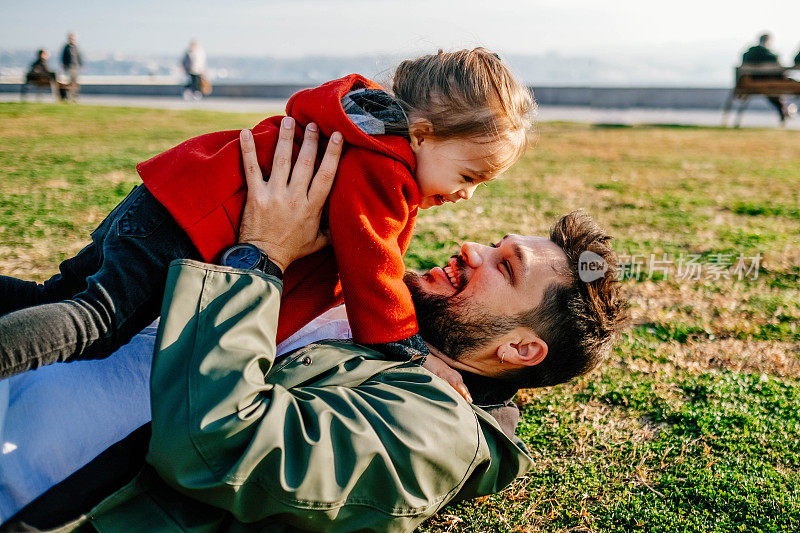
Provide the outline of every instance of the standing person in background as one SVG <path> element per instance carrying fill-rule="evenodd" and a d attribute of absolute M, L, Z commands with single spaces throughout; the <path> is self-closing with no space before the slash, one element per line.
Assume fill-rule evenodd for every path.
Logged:
<path fill-rule="evenodd" d="M 768 69 L 763 73 L 756 73 L 750 74 L 753 79 L 763 80 L 772 79 L 786 79 L 783 67 L 778 60 L 778 56 L 770 49 L 771 43 L 771 35 L 766 33 L 759 36 L 759 44 L 751 47 L 743 54 L 742 61 L 742 67 L 752 66 L 765 67 Z M 786 120 L 790 113 L 783 96 L 771 96 L 766 98 L 778 111 L 781 125 L 784 125 Z M 774 67 L 774 72 L 769 71 L 769 67 Z"/>
<path fill-rule="evenodd" d="M 192 40 L 182 59 L 182 65 L 186 73 L 189 77 L 189 81 L 183 94 L 185 100 L 193 99 L 198 100 L 202 99 L 201 84 L 201 80 L 206 68 L 206 55 L 204 51 L 195 40 Z"/>
<path fill-rule="evenodd" d="M 67 94 L 67 98 L 70 102 L 75 100 L 79 91 L 79 75 L 83 62 L 78 48 L 76 42 L 76 34 L 71 31 L 68 35 L 68 39 L 63 49 L 61 61 L 64 71 L 69 81 L 69 86 Z"/>

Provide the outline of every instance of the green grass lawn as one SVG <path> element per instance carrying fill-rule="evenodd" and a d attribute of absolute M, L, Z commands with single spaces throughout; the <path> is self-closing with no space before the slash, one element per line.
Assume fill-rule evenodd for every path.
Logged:
<path fill-rule="evenodd" d="M 522 420 L 518 433 L 535 457 L 535 469 L 501 494 L 448 507 L 420 528 L 426 532 L 473 531 L 642 531 L 755 532 L 800 530 L 800 299 L 800 131 L 652 127 L 602 128 L 576 124 L 542 123 L 531 150 L 501 180 L 479 190 L 471 202 L 422 212 L 407 261 L 412 268 L 440 264 L 462 240 L 494 241 L 506 233 L 544 234 L 557 215 L 582 207 L 616 236 L 616 248 L 626 262 L 624 289 L 631 302 L 631 323 L 610 359 L 588 377 L 552 389 L 521 391 Z M 0 104 L 0 273 L 41 280 L 55 272 L 58 262 L 85 246 L 90 232 L 137 182 L 135 164 L 191 136 L 216 130 L 253 126 L 261 115 L 29 104 Z"/>

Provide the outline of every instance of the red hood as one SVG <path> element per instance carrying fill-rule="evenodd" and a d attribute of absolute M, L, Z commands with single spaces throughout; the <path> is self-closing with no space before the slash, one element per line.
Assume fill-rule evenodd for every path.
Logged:
<path fill-rule="evenodd" d="M 328 137 L 335 131 L 341 132 L 349 145 L 361 147 L 381 154 L 396 160 L 405 165 L 413 175 L 415 168 L 415 160 L 408 141 L 402 137 L 390 135 L 370 136 L 359 129 L 347 116 L 340 101 L 347 93 L 361 88 L 380 89 L 385 90 L 378 84 L 358 74 L 353 74 L 328 82 L 318 87 L 304 90 L 294 94 L 287 103 L 286 114 L 296 119 L 303 126 L 313 121 L 318 124 L 323 135 Z"/>

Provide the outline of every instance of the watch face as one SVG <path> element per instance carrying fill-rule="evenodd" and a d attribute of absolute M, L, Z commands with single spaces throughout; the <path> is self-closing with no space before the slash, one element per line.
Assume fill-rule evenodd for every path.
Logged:
<path fill-rule="evenodd" d="M 231 249 L 225 254 L 224 261 L 225 266 L 247 270 L 252 270 L 258 265 L 261 257 L 259 250 L 253 246 L 238 246 Z"/>

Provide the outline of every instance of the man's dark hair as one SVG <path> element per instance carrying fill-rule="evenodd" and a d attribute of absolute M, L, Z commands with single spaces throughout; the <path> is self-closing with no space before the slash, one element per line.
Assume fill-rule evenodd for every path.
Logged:
<path fill-rule="evenodd" d="M 518 323 L 533 330 L 548 346 L 548 353 L 541 363 L 518 372 L 513 379 L 520 388 L 544 387 L 566 382 L 593 369 L 608 353 L 625 316 L 625 305 L 619 294 L 618 269 L 618 257 L 609 244 L 612 238 L 590 217 L 584 213 L 577 211 L 563 216 L 551 227 L 550 240 L 562 248 L 567 258 L 568 270 L 561 273 L 562 282 L 554 282 L 546 289 L 540 304 L 532 310 L 518 315 Z M 584 282 L 579 271 L 581 255 L 590 251 L 598 264 L 606 264 L 607 270 L 600 278 Z"/>

